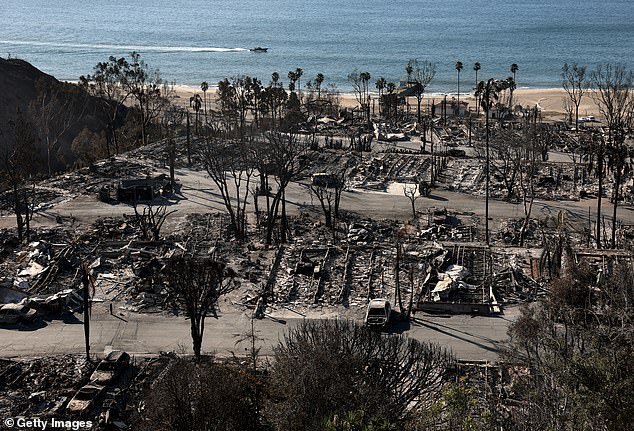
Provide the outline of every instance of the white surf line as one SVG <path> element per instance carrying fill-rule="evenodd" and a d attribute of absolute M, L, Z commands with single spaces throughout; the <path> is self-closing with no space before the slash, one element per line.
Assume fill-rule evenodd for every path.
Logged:
<path fill-rule="evenodd" d="M 64 43 L 51 42 L 29 41 L 0 40 L 0 44 L 18 45 L 25 46 L 38 46 L 64 48 L 87 49 L 140 51 L 169 52 L 240 52 L 249 51 L 247 48 L 201 47 L 169 46 L 118 45 L 98 44 L 86 44 Z"/>

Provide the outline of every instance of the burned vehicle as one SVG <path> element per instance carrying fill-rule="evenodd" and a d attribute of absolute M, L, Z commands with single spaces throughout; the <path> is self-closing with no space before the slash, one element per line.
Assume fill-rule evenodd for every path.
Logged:
<path fill-rule="evenodd" d="M 384 298 L 371 299 L 368 305 L 365 318 L 365 324 L 371 328 L 381 329 L 386 327 L 389 323 L 391 314 L 391 307 L 389 301 Z"/>
<path fill-rule="evenodd" d="M 128 366 L 130 359 L 129 354 L 123 351 L 112 351 L 101 361 L 91 376 L 90 381 L 97 384 L 107 384 L 115 378 Z"/>
<path fill-rule="evenodd" d="M 67 413 L 74 414 L 84 415 L 90 412 L 99 400 L 104 394 L 105 390 L 105 386 L 90 383 L 82 387 L 69 402 L 67 406 Z"/>

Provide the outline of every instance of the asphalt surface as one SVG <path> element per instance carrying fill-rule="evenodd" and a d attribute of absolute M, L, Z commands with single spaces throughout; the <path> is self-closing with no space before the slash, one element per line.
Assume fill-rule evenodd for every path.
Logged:
<path fill-rule="evenodd" d="M 191 213 L 202 213 L 218 211 L 226 211 L 217 187 L 206 173 L 187 169 L 178 169 L 175 175 L 182 184 L 181 194 L 167 202 L 170 210 L 177 210 L 167 220 L 174 222 Z M 72 216 L 79 224 L 90 224 L 101 217 L 119 217 L 123 214 L 134 214 L 131 206 L 122 204 L 112 205 L 98 201 L 96 196 L 84 195 L 62 202 L 34 215 L 31 226 L 54 226 L 59 218 L 69 220 Z M 411 218 L 411 203 L 402 193 L 389 193 L 381 191 L 357 191 L 344 191 L 340 206 L 342 210 L 356 212 L 376 218 L 388 218 L 406 220 Z M 485 212 L 485 197 L 447 190 L 442 187 L 433 189 L 430 197 L 421 197 L 416 202 L 417 212 L 426 213 L 428 208 L 435 207 L 446 208 L 457 213 L 469 212 L 481 217 L 482 225 Z M 543 219 L 548 216 L 557 217 L 560 210 L 567 214 L 567 220 L 578 226 L 587 226 L 589 217 L 595 222 L 597 200 L 594 198 L 575 201 L 553 201 L 535 200 L 531 217 L 538 219 Z M 319 218 L 321 214 L 318 201 L 311 196 L 306 185 L 295 182 L 288 185 L 287 194 L 287 209 L 290 214 L 297 214 L 300 210 L 313 211 Z M 524 217 L 523 204 L 491 199 L 489 203 L 489 216 L 494 222 L 490 227 L 496 230 L 495 221 Z M 634 224 L 634 209 L 628 205 L 618 205 L 617 218 L 624 224 Z M 4 214 L 0 219 L 0 227 L 15 227 L 15 217 Z M 607 197 L 602 202 L 602 213 L 611 220 L 612 206 Z M 247 211 L 251 214 L 255 210 L 250 196 Z M 156 170 L 156 174 L 168 172 L 165 170 Z"/>
<path fill-rule="evenodd" d="M 91 353 L 100 356 L 107 351 L 121 349 L 138 356 L 153 355 L 165 350 L 180 353 L 192 353 L 189 321 L 181 317 L 168 317 L 158 314 L 141 314 L 116 311 L 114 316 L 105 311 L 93 313 L 91 320 L 90 337 Z M 509 324 L 517 313 L 517 308 L 509 308 L 504 315 L 494 317 L 461 315 L 447 316 L 418 313 L 411 323 L 395 321 L 384 334 L 388 336 L 399 334 L 422 341 L 437 343 L 453 351 L 459 359 L 495 361 L 507 337 L 506 333 Z M 85 351 L 84 328 L 81 315 L 68 314 L 63 320 L 41 321 L 30 326 L 17 326 L 9 328 L 0 328 L 0 357 L 32 357 L 70 353 L 80 353 Z M 240 342 L 250 330 L 251 311 L 229 310 L 225 312 L 221 311 L 217 317 L 208 317 L 206 321 L 203 351 L 223 356 L 246 354 L 247 342 Z M 268 356 L 290 328 L 294 327 L 305 318 L 295 313 L 285 312 L 255 320 L 255 332 L 262 355 Z"/>

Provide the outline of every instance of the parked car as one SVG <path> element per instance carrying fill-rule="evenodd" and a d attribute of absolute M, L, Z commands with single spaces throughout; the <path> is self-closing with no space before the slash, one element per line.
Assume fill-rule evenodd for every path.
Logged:
<path fill-rule="evenodd" d="M 4 304 L 0 305 L 0 324 L 4 324 L 9 325 L 15 324 L 19 322 L 33 322 L 35 319 L 37 314 L 36 310 L 31 308 L 27 305 L 23 304 L 15 304 Z"/>
<path fill-rule="evenodd" d="M 89 413 L 104 394 L 105 386 L 90 383 L 82 387 L 69 402 L 67 408 L 68 413 L 83 415 Z"/>
<path fill-rule="evenodd" d="M 384 298 L 370 299 L 367 310 L 365 320 L 366 325 L 373 328 L 381 329 L 389 324 L 391 313 L 391 307 L 389 301 Z"/>
<path fill-rule="evenodd" d="M 123 351 L 112 351 L 101 361 L 91 376 L 90 380 L 92 383 L 103 384 L 107 384 L 121 373 L 129 363 L 130 355 Z"/>

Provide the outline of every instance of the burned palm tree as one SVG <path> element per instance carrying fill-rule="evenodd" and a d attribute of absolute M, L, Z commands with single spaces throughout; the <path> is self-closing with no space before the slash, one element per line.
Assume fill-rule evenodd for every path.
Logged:
<path fill-rule="evenodd" d="M 473 69 L 475 72 L 475 87 L 473 88 L 477 89 L 478 85 L 478 73 L 481 69 L 481 64 L 477 61 L 474 65 Z M 479 115 L 479 100 L 476 94 L 476 108 L 477 110 L 476 115 L 480 116 Z"/>
<path fill-rule="evenodd" d="M 457 96 L 458 110 L 460 106 L 460 72 L 462 71 L 463 67 L 463 63 L 459 61 L 455 63 L 455 68 L 457 72 Z"/>
<path fill-rule="evenodd" d="M 205 125 L 207 121 L 207 107 L 206 92 L 208 91 L 209 87 L 208 83 L 205 81 L 203 81 L 200 86 L 203 93 L 204 115 L 205 121 Z"/>
<path fill-rule="evenodd" d="M 190 97 L 190 106 L 195 112 L 195 131 L 197 135 L 198 133 L 199 117 L 199 112 L 201 108 L 202 104 L 202 99 L 199 94 L 194 94 L 194 96 Z"/>

